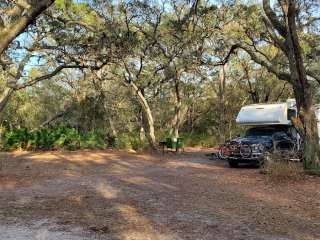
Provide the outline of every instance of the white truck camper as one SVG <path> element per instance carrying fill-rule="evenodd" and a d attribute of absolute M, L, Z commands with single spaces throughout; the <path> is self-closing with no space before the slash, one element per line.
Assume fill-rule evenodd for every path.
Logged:
<path fill-rule="evenodd" d="M 284 103 L 260 104 L 255 104 L 249 105 L 242 107 L 236 119 L 236 123 L 240 125 L 258 126 L 269 125 L 290 125 L 292 124 L 290 119 L 297 116 L 297 111 L 296 104 L 294 99 L 289 99 Z M 319 112 L 320 114 L 320 109 Z"/>
<path fill-rule="evenodd" d="M 292 125 L 290 118 L 298 116 L 297 115 L 296 99 L 289 99 L 284 103 L 259 104 L 253 104 L 242 107 L 236 119 L 236 123 L 240 125 L 253 126 L 260 126 L 281 125 Z M 314 105 L 314 110 L 316 115 L 317 121 L 317 128 L 320 139 L 320 104 L 316 104 L 318 105 Z"/>

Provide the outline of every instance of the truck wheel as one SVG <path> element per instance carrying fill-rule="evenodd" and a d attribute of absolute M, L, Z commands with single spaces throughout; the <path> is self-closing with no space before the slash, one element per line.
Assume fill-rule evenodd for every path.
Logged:
<path fill-rule="evenodd" d="M 264 159 L 260 159 L 262 160 L 258 160 L 257 164 L 256 162 L 256 167 L 258 168 L 262 168 L 263 167 L 265 163 Z"/>
<path fill-rule="evenodd" d="M 229 160 L 228 162 L 230 167 L 233 168 L 239 167 L 238 166 L 238 162 L 233 160 Z"/>

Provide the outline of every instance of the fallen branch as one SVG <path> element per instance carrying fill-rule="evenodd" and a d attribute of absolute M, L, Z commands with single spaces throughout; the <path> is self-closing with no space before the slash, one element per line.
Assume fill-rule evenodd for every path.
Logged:
<path fill-rule="evenodd" d="M 63 111 L 59 112 L 55 115 L 49 119 L 45 121 L 41 124 L 39 128 L 40 128 L 40 129 L 48 126 L 54 121 L 57 119 L 62 117 L 70 112 L 71 112 L 72 108 L 70 105 L 69 107 L 68 107 Z"/>

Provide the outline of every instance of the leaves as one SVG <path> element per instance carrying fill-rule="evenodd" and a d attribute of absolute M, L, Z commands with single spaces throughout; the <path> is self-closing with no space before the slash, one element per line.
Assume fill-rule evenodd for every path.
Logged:
<path fill-rule="evenodd" d="M 147 130 L 142 109 L 148 103 L 153 118 L 156 135 L 160 138 L 176 128 L 183 134 L 192 132 L 196 142 L 200 140 L 206 142 L 204 135 L 210 135 L 213 142 L 222 135 L 230 136 L 242 130 L 233 122 L 241 105 L 254 102 L 279 101 L 292 96 L 292 86 L 285 84 L 259 64 L 268 63 L 267 68 L 281 73 L 286 77 L 290 76 L 288 61 L 281 48 L 274 41 L 274 37 L 285 40 L 276 30 L 273 35 L 269 25 L 261 19 L 264 15 L 262 5 L 254 3 L 236 3 L 226 2 L 214 5 L 212 1 L 198 1 L 197 10 L 191 9 L 194 2 L 174 1 L 161 3 L 156 1 L 90 1 L 56 0 L 55 4 L 22 36 L 11 45 L 7 52 L 8 64 L 0 64 L 7 68 L 1 72 L 1 83 L 12 81 L 12 87 L 18 83 L 22 84 L 52 71 L 57 66 L 72 65 L 79 69 L 63 69 L 49 79 L 31 83 L 29 87 L 15 92 L 0 120 L 12 124 L 8 128 L 19 128 L 36 129 L 47 120 L 71 106 L 73 110 L 52 122 L 52 127 L 63 125 L 77 130 L 78 134 L 86 136 L 87 146 L 105 146 L 105 142 L 97 131 L 101 132 L 106 138 L 115 138 L 116 134 L 120 136 L 118 143 L 124 146 L 145 146 L 140 137 L 141 129 Z M 311 3 L 306 0 L 299 14 L 299 36 L 303 53 L 303 60 L 308 69 L 316 72 L 319 67 L 319 32 L 314 24 L 302 27 L 314 12 L 307 12 Z M 75 133 L 62 133 L 56 144 L 63 147 Z M 28 53 L 33 54 L 32 58 L 23 65 L 22 58 Z M 225 80 L 221 84 L 221 65 L 225 65 Z M 142 105 L 136 96 L 138 91 L 145 99 Z M 281 9 L 275 4 L 276 15 L 281 17 Z M 129 82 L 134 82 L 136 89 L 131 91 Z M 318 85 L 313 80 L 314 91 L 318 92 Z M 19 76 L 16 69 L 23 69 L 23 76 Z M 253 53 L 249 57 L 246 52 Z"/>

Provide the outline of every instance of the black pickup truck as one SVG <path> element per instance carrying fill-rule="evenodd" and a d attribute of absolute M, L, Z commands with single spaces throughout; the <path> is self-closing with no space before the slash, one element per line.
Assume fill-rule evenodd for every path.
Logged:
<path fill-rule="evenodd" d="M 250 128 L 245 132 L 244 136 L 235 138 L 227 141 L 220 150 L 219 155 L 228 160 L 230 167 L 237 167 L 241 163 L 260 165 L 264 162 L 267 152 L 273 152 L 276 145 L 282 148 L 291 148 L 295 147 L 297 140 L 294 133 L 293 135 L 292 127 L 287 125 L 266 126 L 254 127 Z"/>

